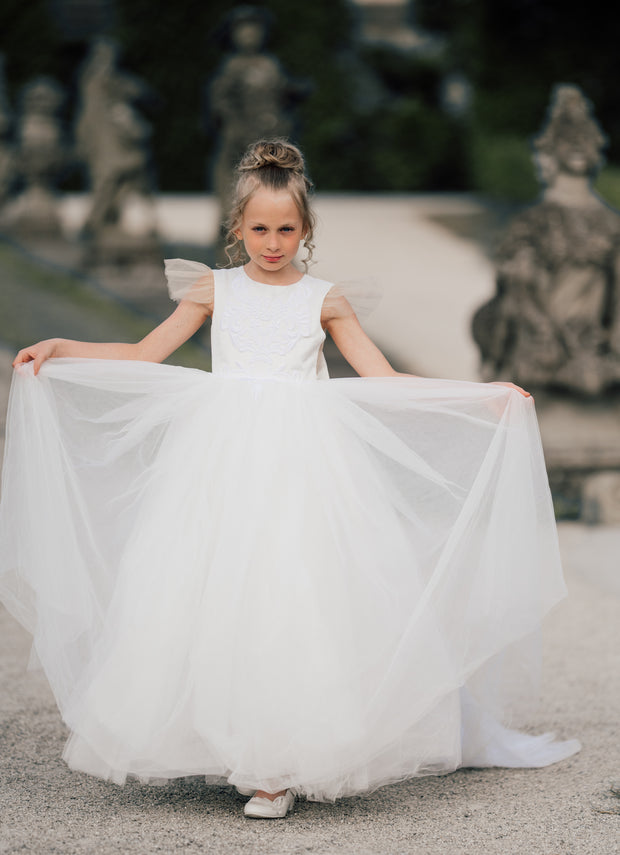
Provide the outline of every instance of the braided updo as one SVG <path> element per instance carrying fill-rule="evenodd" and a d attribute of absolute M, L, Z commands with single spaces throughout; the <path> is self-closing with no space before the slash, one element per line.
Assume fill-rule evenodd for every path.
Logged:
<path fill-rule="evenodd" d="M 241 223 L 245 206 L 255 191 L 261 187 L 276 191 L 283 190 L 289 191 L 297 207 L 302 220 L 307 257 L 302 261 L 306 269 L 312 258 L 314 243 L 315 216 L 311 208 L 309 199 L 312 189 L 312 184 L 306 174 L 304 158 L 299 148 L 283 139 L 257 141 L 248 148 L 236 168 L 237 179 L 233 194 L 232 207 L 226 225 L 227 229 L 225 250 L 231 263 L 239 263 L 243 260 L 241 241 L 235 234 Z"/>

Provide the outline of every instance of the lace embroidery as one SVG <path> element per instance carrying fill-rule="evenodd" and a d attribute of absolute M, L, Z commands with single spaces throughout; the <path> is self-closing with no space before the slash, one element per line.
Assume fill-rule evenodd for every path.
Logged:
<path fill-rule="evenodd" d="M 234 346 L 239 352 L 252 355 L 252 362 L 273 362 L 275 358 L 284 356 L 292 350 L 300 338 L 311 335 L 312 327 L 310 292 L 311 285 L 304 279 L 290 286 L 255 286 L 239 275 L 231 282 L 228 298 L 219 323 L 221 330 L 227 331 Z"/>
<path fill-rule="evenodd" d="M 243 271 L 231 271 L 226 279 L 218 274 L 211 339 L 214 373 L 220 375 L 261 379 L 279 379 L 298 382 L 327 378 L 328 374 L 322 352 L 325 334 L 320 322 L 320 309 L 326 292 L 331 287 L 330 283 L 307 276 L 292 285 L 281 287 L 252 282 Z"/>

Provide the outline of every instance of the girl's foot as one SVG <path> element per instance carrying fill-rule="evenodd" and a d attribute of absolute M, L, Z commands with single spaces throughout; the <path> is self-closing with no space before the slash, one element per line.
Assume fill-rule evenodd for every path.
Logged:
<path fill-rule="evenodd" d="M 244 812 L 245 816 L 253 818 L 284 818 L 292 807 L 295 797 L 291 790 L 285 790 L 273 794 L 260 790 L 244 805 Z"/>
<path fill-rule="evenodd" d="M 275 799 L 285 795 L 287 792 L 287 790 L 282 790 L 275 793 L 270 793 L 266 791 L 260 790 L 256 790 L 253 795 L 254 795 L 258 798 L 265 798 L 271 800 L 275 800 Z"/>

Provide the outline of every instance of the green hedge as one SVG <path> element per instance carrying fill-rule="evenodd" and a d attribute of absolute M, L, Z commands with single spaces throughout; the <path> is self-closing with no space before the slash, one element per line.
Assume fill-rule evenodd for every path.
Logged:
<path fill-rule="evenodd" d="M 594 186 L 596 191 L 604 200 L 609 205 L 613 208 L 620 210 L 620 167 L 609 165 L 602 170 Z"/>
<path fill-rule="evenodd" d="M 515 135 L 485 135 L 479 132 L 472 135 L 470 146 L 470 172 L 473 191 L 496 199 L 521 203 L 525 203 L 535 200 L 540 192 L 540 186 L 537 179 L 530 146 L 527 140 Z"/>

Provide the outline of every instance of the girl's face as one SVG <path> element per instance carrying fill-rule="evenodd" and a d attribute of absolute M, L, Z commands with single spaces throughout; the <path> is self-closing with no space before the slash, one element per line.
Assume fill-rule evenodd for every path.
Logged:
<path fill-rule="evenodd" d="M 266 273 L 273 279 L 278 277 L 272 275 L 284 272 L 292 263 L 298 251 L 303 236 L 303 221 L 294 199 L 286 189 L 276 191 L 261 187 L 254 192 L 245 207 L 240 227 L 234 231 L 236 237 L 242 240 L 250 260 L 247 269 L 248 273 L 258 278 Z"/>

